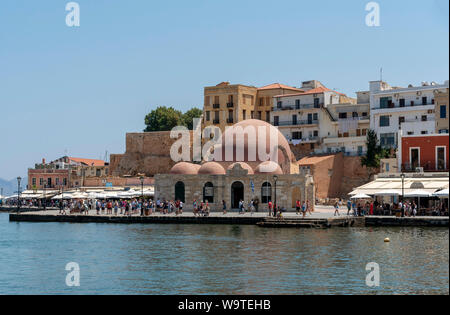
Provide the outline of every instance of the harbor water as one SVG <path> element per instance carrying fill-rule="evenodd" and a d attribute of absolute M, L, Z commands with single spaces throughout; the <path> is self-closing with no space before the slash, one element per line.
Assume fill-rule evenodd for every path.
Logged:
<path fill-rule="evenodd" d="M 449 294 L 449 230 L 444 228 L 334 228 L 325 230 L 317 229 L 265 229 L 249 225 L 147 225 L 44 223 L 9 222 L 7 213 L 0 214 L 0 294 Z M 369 287 L 366 283 L 366 264 L 376 262 L 380 268 L 380 287 Z M 78 264 L 80 269 L 80 285 L 75 287 L 66 285 L 67 270 L 66 265 L 71 262 Z M 390 242 L 383 242 L 388 237 Z"/>

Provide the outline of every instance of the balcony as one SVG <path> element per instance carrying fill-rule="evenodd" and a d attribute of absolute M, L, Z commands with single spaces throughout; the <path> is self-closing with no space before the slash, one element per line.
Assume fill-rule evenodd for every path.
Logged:
<path fill-rule="evenodd" d="M 274 126 L 296 126 L 309 125 L 313 125 L 318 124 L 318 120 L 299 120 L 295 121 L 291 120 L 289 121 L 284 121 L 274 122 Z"/>
<path fill-rule="evenodd" d="M 320 138 L 316 136 L 317 137 L 312 137 L 299 139 L 293 138 L 288 140 L 289 143 L 295 145 L 305 143 L 315 143 L 319 141 L 320 139 Z"/>
<path fill-rule="evenodd" d="M 433 163 L 427 163 L 423 165 L 417 166 L 413 165 L 409 163 L 406 163 L 401 165 L 402 172 L 410 173 L 413 172 L 417 172 L 417 168 L 423 168 L 424 173 L 425 172 L 449 172 L 449 168 L 447 165 L 446 167 L 442 166 L 441 167 L 437 166 Z"/>
<path fill-rule="evenodd" d="M 220 108 L 220 104 L 213 104 L 213 108 L 215 109 L 219 109 Z"/>
<path fill-rule="evenodd" d="M 414 105 L 408 104 L 406 104 L 402 105 L 393 103 L 387 106 L 383 107 L 379 106 L 381 105 L 377 105 L 377 106 L 372 108 L 372 110 L 379 110 L 402 109 L 406 109 L 410 110 L 411 107 L 422 107 L 433 106 L 434 108 L 435 104 L 432 102 L 428 102 L 425 104 L 424 104 L 421 102 L 417 103 L 412 104 Z"/>
<path fill-rule="evenodd" d="M 273 111 L 283 111 L 296 110 L 315 109 L 319 109 L 324 106 L 322 105 L 324 104 L 302 104 L 298 105 L 288 105 L 280 107 L 276 107 Z"/>
<path fill-rule="evenodd" d="M 229 102 L 228 104 L 227 102 L 227 108 L 233 108 L 234 107 L 234 103 L 233 102 Z"/>

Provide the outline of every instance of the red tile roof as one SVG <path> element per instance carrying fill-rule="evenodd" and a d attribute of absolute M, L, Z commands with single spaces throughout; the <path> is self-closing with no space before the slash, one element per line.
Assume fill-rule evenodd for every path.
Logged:
<path fill-rule="evenodd" d="M 260 88 L 258 88 L 258 90 L 262 90 L 277 89 L 285 89 L 302 92 L 304 91 L 301 89 L 300 89 L 286 85 L 278 83 L 272 83 L 274 84 L 267 85 Z"/>
<path fill-rule="evenodd" d="M 105 161 L 102 160 L 90 159 L 81 158 L 69 157 L 69 160 L 79 163 L 89 166 L 105 166 Z"/>

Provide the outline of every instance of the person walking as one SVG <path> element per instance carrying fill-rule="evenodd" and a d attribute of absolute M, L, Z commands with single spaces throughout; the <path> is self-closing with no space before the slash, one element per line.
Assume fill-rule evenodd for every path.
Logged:
<path fill-rule="evenodd" d="M 272 201 L 269 201 L 268 204 L 269 217 L 273 216 L 272 215 L 272 209 L 273 205 Z"/>
<path fill-rule="evenodd" d="M 227 213 L 227 206 L 225 200 L 222 200 L 222 202 L 223 214 L 226 215 Z"/>
<path fill-rule="evenodd" d="M 334 215 L 334 216 L 338 215 L 336 216 L 340 216 L 339 211 L 339 203 L 337 202 L 335 202 L 334 207 L 335 208 Z"/>
<path fill-rule="evenodd" d="M 300 200 L 296 200 L 296 215 L 299 215 L 300 213 L 301 205 Z"/>
<path fill-rule="evenodd" d="M 347 204 L 347 211 L 348 209 L 347 214 L 348 217 L 350 214 L 351 209 L 352 211 L 352 203 L 350 199 L 348 199 Z"/>

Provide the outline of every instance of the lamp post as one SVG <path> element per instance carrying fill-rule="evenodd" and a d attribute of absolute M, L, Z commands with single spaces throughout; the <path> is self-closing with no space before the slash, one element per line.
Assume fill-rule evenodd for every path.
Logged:
<path fill-rule="evenodd" d="M 43 197 L 44 206 L 44 210 L 46 210 L 46 185 L 45 182 L 43 186 L 44 190 L 43 188 L 44 192 L 44 197 L 43 195 L 44 199 Z"/>
<path fill-rule="evenodd" d="M 17 209 L 18 214 L 20 211 L 20 184 L 22 179 L 19 175 L 19 177 L 17 177 L 18 188 L 17 195 L 18 193 Z"/>
<path fill-rule="evenodd" d="M 401 202 L 402 202 L 401 212 L 401 216 L 404 217 L 405 213 L 404 212 L 404 184 L 405 174 L 403 173 L 401 173 L 400 178 L 401 176 L 402 184 L 402 198 Z"/>
<path fill-rule="evenodd" d="M 144 184 L 144 180 L 145 180 L 144 176 L 142 176 L 140 177 L 141 187 L 141 196 L 143 200 L 144 197 L 143 188 Z"/>
<path fill-rule="evenodd" d="M 273 176 L 275 189 L 274 194 L 274 217 L 276 217 L 277 213 L 277 183 L 278 177 L 279 176 L 275 175 Z"/>

